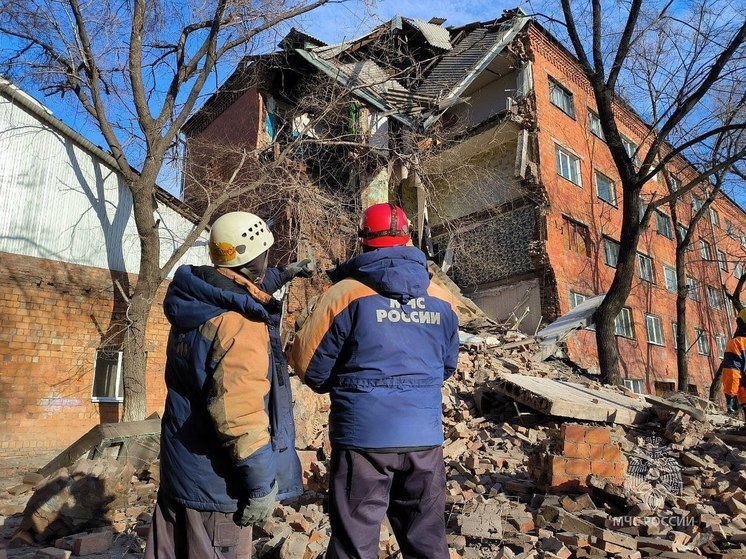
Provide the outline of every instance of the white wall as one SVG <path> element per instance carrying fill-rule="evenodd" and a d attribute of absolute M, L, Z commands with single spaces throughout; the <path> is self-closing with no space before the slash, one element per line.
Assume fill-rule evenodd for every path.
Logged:
<path fill-rule="evenodd" d="M 74 142 L 68 137 L 0 92 L 0 251 L 132 273 L 138 273 L 139 242 L 132 212 L 132 198 L 122 178 L 99 157 Z M 167 260 L 192 228 L 191 222 L 160 202 L 155 217 L 160 220 L 161 246 L 161 264 Z M 209 264 L 205 234 L 187 253 L 181 262 L 193 264 Z"/>

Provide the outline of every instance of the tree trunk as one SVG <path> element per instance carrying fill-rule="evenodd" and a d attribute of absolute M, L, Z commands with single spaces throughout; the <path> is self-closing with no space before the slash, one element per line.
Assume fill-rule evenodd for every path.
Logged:
<path fill-rule="evenodd" d="M 712 383 L 710 387 L 709 396 L 710 401 L 717 403 L 721 403 L 722 399 L 722 362 L 721 364 L 716 372 Z"/>
<path fill-rule="evenodd" d="M 686 393 L 688 386 L 688 371 L 687 354 L 688 348 L 686 332 L 687 332 L 687 316 L 686 311 L 688 291 L 688 286 L 686 280 L 685 257 L 686 251 L 684 246 L 677 246 L 676 253 L 677 294 L 676 301 L 677 331 L 676 337 L 677 351 L 678 390 Z"/>
<path fill-rule="evenodd" d="M 601 382 L 608 384 L 622 384 L 621 371 L 619 361 L 619 355 L 615 333 L 615 320 L 621 311 L 630 293 L 635 271 L 637 243 L 640 231 L 639 213 L 640 209 L 639 188 L 624 188 L 624 211 L 616 273 L 604 299 L 596 312 L 595 321 L 597 325 L 596 336 L 599 364 L 601 375 Z"/>
<path fill-rule="evenodd" d="M 138 278 L 128 309 L 128 329 L 126 334 L 123 353 L 124 406 L 123 421 L 135 421 L 144 419 L 147 413 L 146 388 L 146 330 L 151 309 L 157 291 L 163 280 L 160 270 L 160 240 L 158 226 L 154 219 L 153 208 L 153 198 L 156 187 L 154 177 L 150 181 L 144 172 L 139 181 L 130 185 L 133 196 L 133 212 L 140 240 L 140 262 Z"/>

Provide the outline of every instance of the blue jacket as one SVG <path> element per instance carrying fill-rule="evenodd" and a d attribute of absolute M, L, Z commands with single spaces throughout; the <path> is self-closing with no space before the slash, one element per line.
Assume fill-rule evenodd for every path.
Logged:
<path fill-rule="evenodd" d="M 279 303 L 268 295 L 290 280 L 290 275 L 279 269 L 269 269 L 260 288 L 240 286 L 213 267 L 180 266 L 164 298 L 164 311 L 172 326 L 168 343 L 165 375 L 167 394 L 161 434 L 161 490 L 166 497 L 193 509 L 229 513 L 237 510 L 239 500 L 266 495 L 275 479 L 278 484 L 278 500 L 302 493 L 301 467 L 294 446 L 295 434 L 292 411 L 292 399 L 286 364 L 279 338 Z"/>
<path fill-rule="evenodd" d="M 458 357 L 458 320 L 454 311 L 455 301 L 449 292 L 430 282 L 424 253 L 413 247 L 391 247 L 365 253 L 345 263 L 329 274 L 336 283 L 320 300 L 296 337 L 291 354 L 291 364 L 301 379 L 316 392 L 329 392 L 331 397 L 330 438 L 334 447 L 387 451 L 438 446 L 443 443 L 441 388 L 443 383 L 456 369 Z"/>

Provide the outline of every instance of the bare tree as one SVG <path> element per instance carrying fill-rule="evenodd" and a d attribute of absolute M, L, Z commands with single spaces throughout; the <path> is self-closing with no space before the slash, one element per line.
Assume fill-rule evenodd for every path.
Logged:
<path fill-rule="evenodd" d="M 153 211 L 157 179 L 176 144 L 179 131 L 190 116 L 221 63 L 234 62 L 253 49 L 260 49 L 289 20 L 335 0 L 296 0 L 176 2 L 170 0 L 121 2 L 81 2 L 77 0 L 7 0 L 0 9 L 0 32 L 6 36 L 1 61 L 3 71 L 20 81 L 32 80 L 47 94 L 69 95 L 99 129 L 132 195 L 134 217 L 141 245 L 137 284 L 127 293 L 127 322 L 123 342 L 124 420 L 142 419 L 146 413 L 145 360 L 145 331 L 156 292 L 173 267 L 209 223 L 216 208 L 231 197 L 262 186 L 261 176 L 236 188 L 224 188 L 211 202 L 180 248 L 162 266 L 159 225 Z M 238 159 L 234 180 L 252 156 L 246 151 Z M 271 172 L 279 172 L 281 161 L 276 161 Z"/>
<path fill-rule="evenodd" d="M 697 178 L 675 192 L 650 194 L 643 202 L 643 187 L 659 173 L 682 158 L 704 152 L 714 153 L 717 136 L 746 128 L 742 112 L 727 126 L 713 114 L 712 96 L 717 92 L 737 90 L 733 83 L 743 79 L 746 24 L 742 13 L 733 6 L 700 2 L 672 11 L 672 2 L 661 4 L 652 1 L 634 0 L 628 5 L 610 3 L 561 0 L 566 32 L 595 98 L 602 130 L 619 175 L 622 189 L 622 221 L 619 256 L 615 275 L 595 318 L 599 363 L 604 382 L 618 384 L 621 379 L 614 323 L 630 292 L 634 275 L 637 246 L 654 210 L 687 193 L 720 170 L 728 167 L 744 155 L 744 150 L 722 157 L 698 158 L 715 161 L 714 165 L 699 169 Z M 623 109 L 622 96 L 649 120 L 648 133 L 636 150 L 631 150 L 618 128 L 616 116 Z M 720 17 L 726 8 L 733 17 Z"/>

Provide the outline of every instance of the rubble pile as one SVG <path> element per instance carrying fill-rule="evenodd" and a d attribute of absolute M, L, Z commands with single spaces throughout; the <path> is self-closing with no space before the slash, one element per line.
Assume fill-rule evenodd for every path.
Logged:
<path fill-rule="evenodd" d="M 532 361 L 536 343 L 514 331 L 494 325 L 475 334 L 463 334 L 458 373 L 443 386 L 444 454 L 447 469 L 446 514 L 450 554 L 453 559 L 606 557 L 639 558 L 737 557 L 746 555 L 746 457 L 742 423 L 719 415 L 711 403 L 682 395 L 666 400 L 642 397 L 622 387 L 605 387 L 561 361 Z M 27 478 L 35 490 L 25 508 L 15 541 L 58 549 L 82 555 L 87 549 L 75 534 L 82 531 L 100 544 L 127 535 L 130 553 L 142 552 L 157 489 L 157 461 L 139 472 L 117 461 L 96 460 L 79 463 L 71 472 L 58 472 L 44 480 Z M 285 559 L 316 559 L 324 555 L 330 532 L 325 500 L 330 450 L 326 427 L 329 399 L 312 393 L 293 377 L 298 446 L 308 491 L 295 501 L 278 505 L 272 516 L 254 527 L 255 556 Z M 530 376 L 556 392 L 555 399 L 561 399 L 565 387 L 586 395 L 590 408 L 617 401 L 637 402 L 622 424 L 580 419 L 565 405 L 562 418 L 518 402 L 502 381 L 512 375 Z M 380 558 L 400 557 L 390 526 L 385 522 L 380 536 Z M 87 490 L 100 498 L 79 498 L 74 495 Z M 8 557 L 23 557 L 11 548 Z"/>

